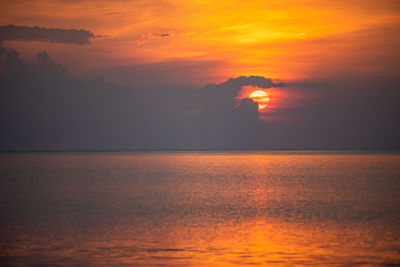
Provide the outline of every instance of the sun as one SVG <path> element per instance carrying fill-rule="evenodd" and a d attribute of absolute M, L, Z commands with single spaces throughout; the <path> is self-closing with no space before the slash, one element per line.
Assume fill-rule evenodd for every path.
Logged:
<path fill-rule="evenodd" d="M 262 109 L 266 108 L 269 102 L 269 97 L 267 93 L 265 91 L 261 90 L 257 90 L 253 92 L 249 95 L 250 100 L 251 99 L 258 104 L 258 109 Z"/>

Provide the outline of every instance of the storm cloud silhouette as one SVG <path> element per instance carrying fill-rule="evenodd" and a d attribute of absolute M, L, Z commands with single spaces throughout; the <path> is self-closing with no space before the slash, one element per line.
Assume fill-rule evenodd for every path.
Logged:
<path fill-rule="evenodd" d="M 8 49 L 2 52 L 5 59 L 5 72 L 1 74 L 1 105 L 0 119 L 2 126 L 0 149 L 5 150 L 74 150 L 97 149 L 154 149 L 193 148 L 227 148 L 244 147 L 261 125 L 258 115 L 257 104 L 249 99 L 241 101 L 238 106 L 235 97 L 242 85 L 255 85 L 265 88 L 284 85 L 280 84 L 275 85 L 272 80 L 261 77 L 241 77 L 229 80 L 221 84 L 211 84 L 199 89 L 159 88 L 135 88 L 117 85 L 100 80 L 86 81 L 70 77 L 64 67 L 55 63 L 46 52 L 37 53 L 37 63 L 30 64 L 23 61 L 16 50 Z"/>
<path fill-rule="evenodd" d="M 30 64 L 21 59 L 16 50 L 3 48 L 1 55 L 4 62 L 4 70 L 0 75 L 0 121 L 2 130 L 0 134 L 0 151 L 53 150 L 121 150 L 150 149 L 283 149 L 326 148 L 399 147 L 398 135 L 399 127 L 396 121 L 399 108 L 395 99 L 399 93 L 394 89 L 396 84 L 386 84 L 386 94 L 379 99 L 373 88 L 374 84 L 367 80 L 363 98 L 350 90 L 346 92 L 347 97 L 339 96 L 332 91 L 313 83 L 298 83 L 291 84 L 257 76 L 232 78 L 219 84 L 210 84 L 198 89 L 167 87 L 135 87 L 118 85 L 101 80 L 86 81 L 70 76 L 64 67 L 54 62 L 47 52 L 37 53 L 37 63 Z M 310 98 L 301 105 L 271 111 L 287 117 L 296 118 L 292 120 L 261 121 L 257 104 L 250 99 L 235 99 L 239 91 L 246 85 L 256 86 L 267 90 L 272 87 L 279 90 L 295 91 L 303 94 L 324 96 L 316 98 Z"/>

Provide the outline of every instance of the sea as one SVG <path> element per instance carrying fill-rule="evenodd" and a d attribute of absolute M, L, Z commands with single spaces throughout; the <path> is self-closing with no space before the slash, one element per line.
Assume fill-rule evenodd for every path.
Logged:
<path fill-rule="evenodd" d="M 102 152 L 0 153 L 0 266 L 310 266 L 400 266 L 400 153 L 396 151 L 172 151 Z"/>

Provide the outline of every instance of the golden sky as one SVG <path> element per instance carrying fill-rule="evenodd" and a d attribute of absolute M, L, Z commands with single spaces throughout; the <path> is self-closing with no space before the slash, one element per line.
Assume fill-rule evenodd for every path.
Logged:
<path fill-rule="evenodd" d="M 309 79 L 316 76 L 331 75 L 334 71 L 353 72 L 360 74 L 386 72 L 398 66 L 399 54 L 396 47 L 399 43 L 400 2 L 387 0 L 326 1 L 312 0 L 288 1 L 211 1 L 149 0 L 81 1 L 77 0 L 63 1 L 48 0 L 28 1 L 0 1 L 0 25 L 8 24 L 69 29 L 83 29 L 92 31 L 97 37 L 91 40 L 91 44 L 81 46 L 49 43 L 8 41 L 4 45 L 19 49 L 24 57 L 29 58 L 38 51 L 47 50 L 57 62 L 67 66 L 71 73 L 83 75 L 104 68 L 148 64 L 179 62 L 189 69 L 194 65 L 199 64 L 191 78 L 194 84 L 203 84 L 222 81 L 228 78 L 243 75 L 256 75 L 284 79 Z M 171 74 L 170 80 L 178 78 Z"/>

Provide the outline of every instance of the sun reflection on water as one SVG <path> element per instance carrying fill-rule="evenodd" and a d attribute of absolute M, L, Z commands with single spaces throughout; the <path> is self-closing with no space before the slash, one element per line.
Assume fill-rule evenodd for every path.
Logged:
<path fill-rule="evenodd" d="M 281 153 L 249 152 L 205 153 L 156 153 L 69 155 L 3 157 L 0 172 L 10 178 L 1 180 L 3 202 L 15 210 L 1 206 L 0 259 L 2 263 L 20 265 L 40 264 L 92 266 L 104 265 L 109 266 L 127 265 L 148 266 L 162 265 L 175 266 L 225 266 L 244 265 L 293 266 L 334 264 L 339 266 L 356 264 L 375 265 L 400 263 L 400 241 L 396 238 L 400 233 L 399 215 L 394 211 L 399 207 L 398 186 L 394 174 L 398 173 L 400 156 L 396 155 L 292 152 Z M 14 169 L 23 166 L 24 172 Z M 34 181 L 28 177 L 38 177 Z"/>

